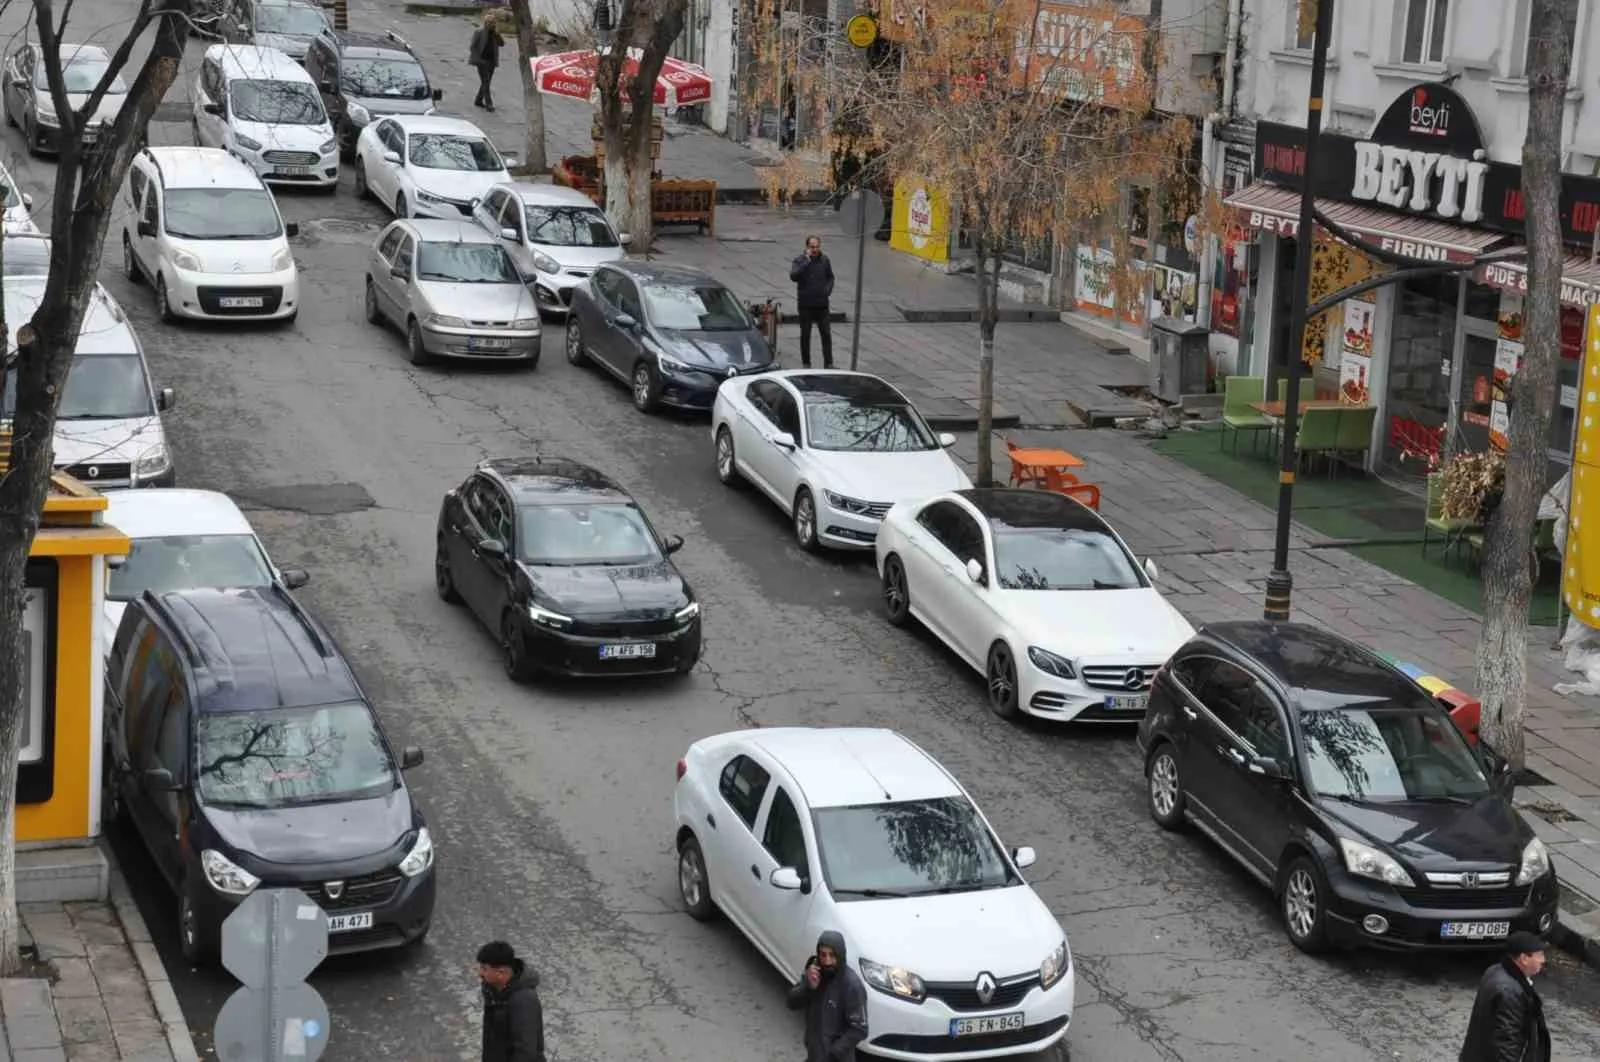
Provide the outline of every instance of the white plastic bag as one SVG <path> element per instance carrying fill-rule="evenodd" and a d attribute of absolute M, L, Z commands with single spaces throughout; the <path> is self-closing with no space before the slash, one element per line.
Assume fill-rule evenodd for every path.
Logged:
<path fill-rule="evenodd" d="M 1575 694 L 1587 696 L 1600 696 L 1600 630 L 1589 626 L 1574 615 L 1569 619 L 1566 631 L 1559 644 L 1565 651 L 1564 667 L 1583 676 L 1585 681 L 1573 683 L 1556 683 L 1553 688 L 1558 695 L 1569 696 Z"/>

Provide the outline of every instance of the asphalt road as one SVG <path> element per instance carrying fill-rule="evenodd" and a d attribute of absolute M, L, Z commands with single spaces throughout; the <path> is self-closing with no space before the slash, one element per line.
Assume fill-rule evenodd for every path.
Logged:
<path fill-rule="evenodd" d="M 1286 944 L 1272 901 L 1205 841 L 1161 833 L 1147 819 L 1131 734 L 1001 725 L 984 710 L 980 684 L 926 637 L 890 629 L 879 617 L 870 560 L 802 556 L 775 510 L 717 485 L 703 421 L 635 415 L 620 387 L 563 361 L 555 328 L 537 371 L 408 367 L 399 337 L 364 324 L 359 286 L 368 247 L 385 216 L 344 189 L 337 198 L 282 194 L 283 211 L 303 226 L 296 248 L 306 298 L 298 323 L 287 329 L 165 327 L 154 321 L 149 290 L 131 286 L 115 267 L 121 220 L 114 220 L 102 280 L 132 314 L 160 385 L 177 388 L 178 408 L 167 417 L 182 485 L 224 489 L 244 503 L 279 563 L 313 571 L 304 597 L 334 630 L 375 698 L 394 741 L 425 746 L 428 762 L 411 775 L 439 842 L 440 901 L 431 938 L 419 952 L 331 961 L 313 977 L 335 1015 L 330 1060 L 475 1058 L 479 1023 L 472 953 L 488 938 L 509 937 L 541 971 L 552 1057 L 563 1061 L 799 1058 L 800 1021 L 782 1007 L 782 982 L 726 924 L 698 925 L 679 910 L 671 849 L 673 764 L 691 740 L 730 728 L 797 724 L 894 726 L 931 750 L 968 785 L 1007 842 L 1039 849 L 1032 882 L 1068 930 L 1077 960 L 1079 1004 L 1068 1044 L 1076 1062 L 1454 1059 L 1483 960 L 1417 959 L 1368 954 L 1311 960 Z M 483 456 L 563 453 L 609 471 L 633 491 L 662 530 L 688 539 L 678 561 L 706 605 L 703 665 L 684 681 L 515 687 L 502 675 L 492 638 L 433 594 L 430 565 L 437 500 Z M 232 978 L 187 967 L 177 955 L 173 900 L 127 837 L 116 844 L 202 1047 Z M 1542 984 L 1559 1060 L 1600 1058 L 1600 977 L 1559 958 Z M 46 207 L 50 165 L 20 160 L 20 139 L 9 129 L 0 143 L 24 185 Z M 160 124 L 153 142 L 183 142 L 183 124 Z M 181 83 L 163 115 L 183 121 Z M 79 4 L 73 20 L 94 19 L 101 5 Z"/>

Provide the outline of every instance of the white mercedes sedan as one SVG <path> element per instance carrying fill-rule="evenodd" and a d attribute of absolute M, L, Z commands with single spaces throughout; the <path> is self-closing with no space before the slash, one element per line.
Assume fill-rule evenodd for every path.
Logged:
<path fill-rule="evenodd" d="M 884 380 L 859 372 L 801 369 L 730 378 L 720 386 L 711 413 L 717 475 L 726 486 L 749 481 L 790 516 L 798 545 L 809 551 L 824 546 L 847 549 L 871 549 L 881 522 L 893 504 L 972 486 L 969 479 L 947 452 L 956 440 L 951 434 L 936 435 L 908 399 Z"/>
<path fill-rule="evenodd" d="M 1023 713 L 1059 721 L 1137 723 L 1144 715 L 1154 674 L 1195 630 L 1155 587 L 1157 568 L 1149 559 L 1141 565 L 1117 533 L 1099 515 L 1072 498 L 1045 490 L 1000 488 L 960 490 L 917 503 L 895 505 L 886 516 L 875 545 L 885 618 L 898 627 L 916 618 L 986 680 L 988 707 L 1006 720 Z"/>
<path fill-rule="evenodd" d="M 960 783 L 925 751 L 892 730 L 864 728 L 766 728 L 715 735 L 694 743 L 678 764 L 675 796 L 679 887 L 688 914 L 703 922 L 720 910 L 788 981 L 797 982 L 822 930 L 842 932 L 847 956 L 868 989 L 868 1037 L 860 1046 L 875 1057 L 946 1062 L 1039 1052 L 1065 1037 L 1074 1010 L 1075 978 L 1068 941 L 1059 923 L 1020 874 L 1036 860 L 1032 848 L 1007 849 Z"/>

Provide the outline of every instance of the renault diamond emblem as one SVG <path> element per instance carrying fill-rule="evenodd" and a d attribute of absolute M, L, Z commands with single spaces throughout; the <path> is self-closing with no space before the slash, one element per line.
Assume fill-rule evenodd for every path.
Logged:
<path fill-rule="evenodd" d="M 100 470 L 98 466 L 89 466 L 86 471 L 88 478 L 94 479 L 98 478 L 100 474 Z"/>
<path fill-rule="evenodd" d="M 1460 875 L 1461 885 L 1466 888 L 1478 888 L 1480 885 L 1480 875 L 1476 872 L 1465 872 Z"/>
<path fill-rule="evenodd" d="M 1131 690 L 1138 690 L 1143 686 L 1144 680 L 1144 673 L 1139 668 L 1132 668 L 1125 673 L 1124 680 L 1124 685 Z"/>
<path fill-rule="evenodd" d="M 974 987 L 980 1003 L 988 1005 L 993 998 L 998 985 L 992 975 L 987 972 L 982 972 L 976 979 Z"/>
<path fill-rule="evenodd" d="M 727 370 L 726 375 L 730 379 L 738 375 L 738 367 L 730 365 Z"/>
<path fill-rule="evenodd" d="M 337 900 L 343 895 L 345 884 L 343 881 L 326 882 L 324 887 L 326 894 L 330 900 Z"/>

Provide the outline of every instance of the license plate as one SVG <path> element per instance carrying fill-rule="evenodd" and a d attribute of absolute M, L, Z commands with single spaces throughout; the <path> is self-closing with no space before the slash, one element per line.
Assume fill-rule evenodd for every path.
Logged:
<path fill-rule="evenodd" d="M 218 301 L 220 307 L 225 309 L 236 308 L 253 308 L 258 309 L 264 307 L 264 297 L 254 296 L 234 296 L 232 297 L 220 297 Z"/>
<path fill-rule="evenodd" d="M 373 916 L 371 912 L 356 912 L 352 913 L 330 915 L 328 921 L 329 932 L 339 932 L 372 928 L 373 923 Z"/>
<path fill-rule="evenodd" d="M 309 166 L 276 166 L 275 171 L 278 175 L 285 176 L 310 176 L 313 172 L 313 168 Z"/>
<path fill-rule="evenodd" d="M 1444 922 L 1441 927 L 1441 937 L 1447 939 L 1468 939 L 1473 940 L 1500 939 L 1508 936 L 1511 928 L 1510 923 L 1505 921 L 1495 922 Z"/>
<path fill-rule="evenodd" d="M 951 1019 L 948 1034 L 952 1037 L 960 1037 L 1021 1030 L 1025 1027 L 1023 1011 L 991 1016 Z"/>
<path fill-rule="evenodd" d="M 655 658 L 657 647 L 655 643 L 646 642 L 642 643 L 614 644 L 601 646 L 599 654 L 602 659 L 632 659 Z"/>
<path fill-rule="evenodd" d="M 1143 694 L 1137 695 L 1109 695 L 1104 698 L 1104 706 L 1108 709 L 1117 711 L 1138 712 L 1143 712 L 1147 709 L 1148 701 L 1148 696 Z"/>
<path fill-rule="evenodd" d="M 505 350 L 510 348 L 511 342 L 509 338 L 468 338 L 468 348 L 472 350 Z"/>

